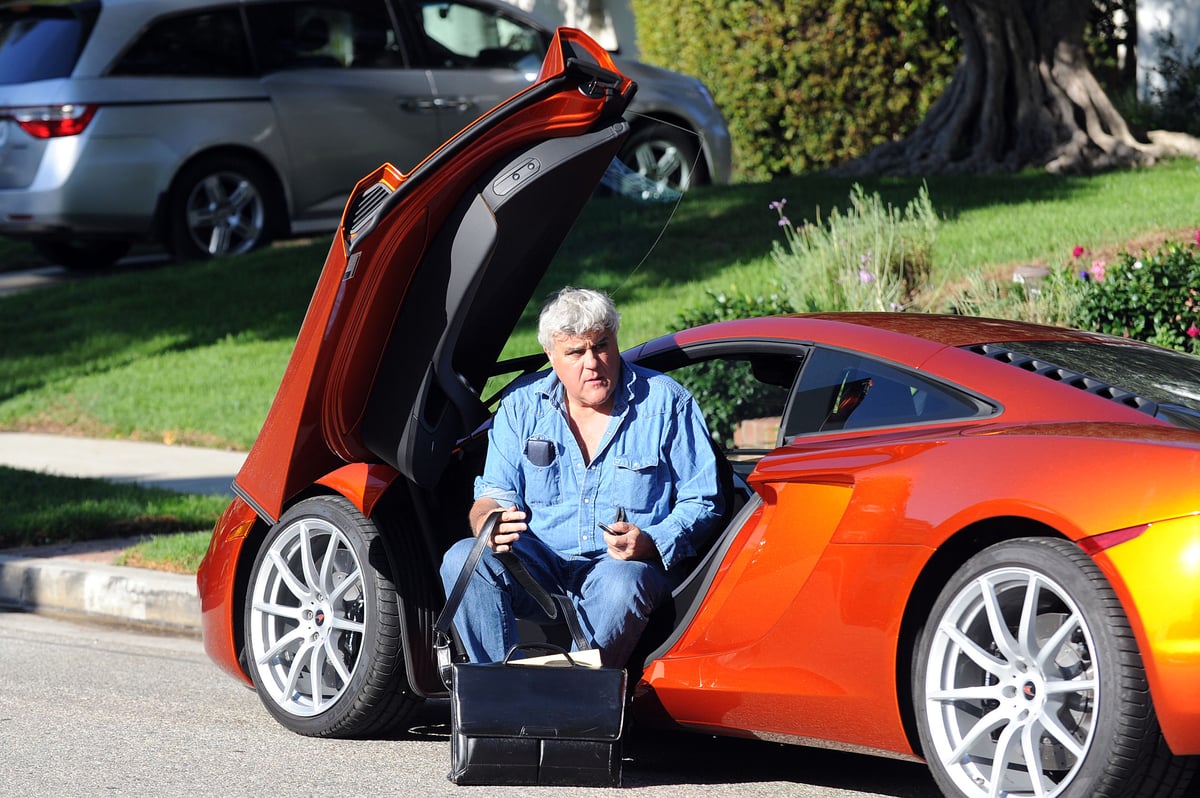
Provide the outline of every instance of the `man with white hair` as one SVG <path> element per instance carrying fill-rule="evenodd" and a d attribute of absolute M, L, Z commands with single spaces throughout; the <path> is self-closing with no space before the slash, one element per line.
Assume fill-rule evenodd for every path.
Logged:
<path fill-rule="evenodd" d="M 540 313 L 538 339 L 550 360 L 551 371 L 519 385 L 503 397 L 489 433 L 489 448 L 483 474 L 477 478 L 469 522 L 475 536 L 493 511 L 503 510 L 490 545 L 495 553 L 514 551 L 540 586 L 571 599 L 584 633 L 607 666 L 624 667 L 654 608 L 670 597 L 672 567 L 696 555 L 713 533 L 722 509 L 715 454 L 701 412 L 691 395 L 673 379 L 623 360 L 618 345 L 619 316 L 610 299 L 598 291 L 567 287 L 555 294 Z M 500 661 L 518 641 L 516 619 L 547 620 L 545 613 L 491 552 L 484 552 L 456 614 L 456 628 L 472 662 Z M 449 594 L 474 543 L 464 538 L 447 552 L 440 572 Z"/>

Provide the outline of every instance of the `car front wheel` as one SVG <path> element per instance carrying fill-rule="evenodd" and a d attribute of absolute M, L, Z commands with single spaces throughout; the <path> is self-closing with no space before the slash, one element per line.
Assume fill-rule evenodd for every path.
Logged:
<path fill-rule="evenodd" d="M 1078 796 L 1154 794 L 1165 785 L 1149 783 L 1147 775 L 1158 751 L 1164 751 L 1135 638 L 1117 597 L 1096 565 L 1074 544 L 1060 539 L 1016 539 L 991 546 L 967 562 L 949 581 L 936 602 L 918 646 L 914 676 L 915 707 L 922 747 L 936 781 L 947 796 Z M 1157 773 L 1172 758 L 1159 755 Z"/>
<path fill-rule="evenodd" d="M 245 609 L 245 640 L 250 674 L 261 700 L 280 724 L 302 735 L 329 737 L 357 737 L 383 733 L 403 722 L 419 701 L 409 690 L 404 671 L 397 595 L 384 542 L 377 527 L 342 497 L 321 496 L 306 500 L 289 509 L 268 534 L 253 566 Z"/>
<path fill-rule="evenodd" d="M 283 203 L 277 199 L 273 181 L 264 169 L 249 159 L 237 156 L 214 156 L 201 159 L 185 168 L 174 182 L 169 201 L 169 245 L 175 257 L 182 260 L 204 259 L 219 256 L 243 254 L 267 244 L 283 225 Z"/>

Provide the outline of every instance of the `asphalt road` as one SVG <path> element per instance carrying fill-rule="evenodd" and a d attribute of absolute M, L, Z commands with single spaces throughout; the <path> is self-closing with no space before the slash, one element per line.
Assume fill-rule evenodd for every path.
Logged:
<path fill-rule="evenodd" d="M 445 779 L 449 756 L 446 704 L 428 703 L 408 733 L 395 740 L 351 741 L 318 740 L 294 735 L 273 722 L 253 692 L 218 671 L 206 658 L 197 639 L 155 635 L 35 615 L 0 611 L 0 794 L 28 796 L 314 796 L 318 795 L 525 796 L 550 790 L 455 787 Z M 913 763 L 768 743 L 693 735 L 640 732 L 626 744 L 625 789 L 554 789 L 553 796 L 599 798 L 633 792 L 651 798 L 784 796 L 938 796 L 923 766 Z"/>

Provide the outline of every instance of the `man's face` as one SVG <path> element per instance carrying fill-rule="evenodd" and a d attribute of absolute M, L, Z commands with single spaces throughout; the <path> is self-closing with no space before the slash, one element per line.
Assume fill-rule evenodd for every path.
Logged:
<path fill-rule="evenodd" d="M 615 334 L 602 330 L 597 330 L 580 335 L 558 335 L 554 337 L 553 349 L 547 352 L 553 369 L 564 386 L 569 404 L 574 406 L 589 407 L 606 411 L 611 409 L 612 400 L 620 369 L 620 356 Z"/>

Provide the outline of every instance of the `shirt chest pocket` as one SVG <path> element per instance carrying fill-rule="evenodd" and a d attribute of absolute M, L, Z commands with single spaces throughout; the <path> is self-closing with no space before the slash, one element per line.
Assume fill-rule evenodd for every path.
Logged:
<path fill-rule="evenodd" d="M 652 509 L 663 488 L 663 482 L 659 477 L 659 461 L 657 456 L 641 456 L 637 457 L 618 457 L 614 459 L 615 468 L 614 481 L 614 504 L 638 511 L 648 511 Z"/>
<path fill-rule="evenodd" d="M 527 446 L 522 470 L 526 484 L 525 501 L 532 506 L 550 506 L 560 503 L 561 497 L 560 459 L 553 442 L 544 440 L 531 440 Z"/>

